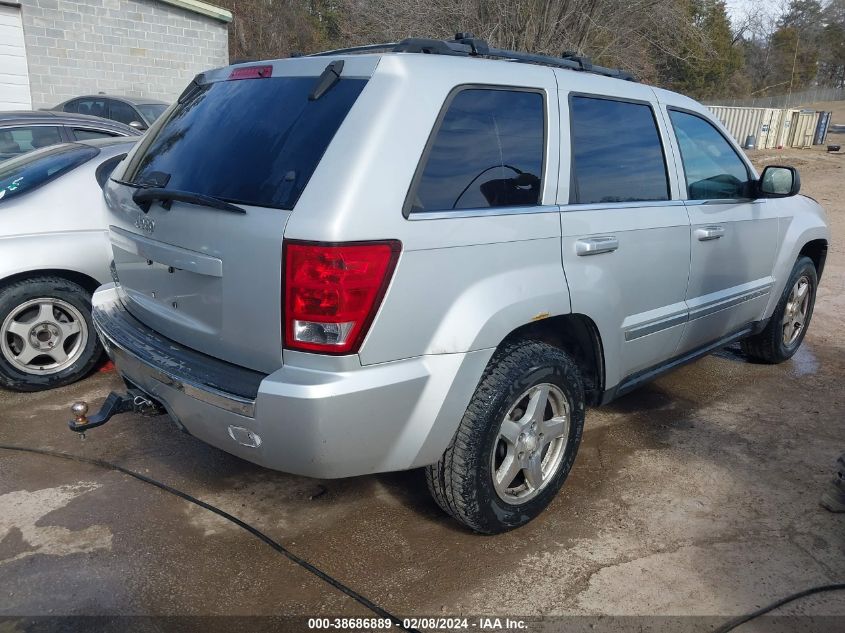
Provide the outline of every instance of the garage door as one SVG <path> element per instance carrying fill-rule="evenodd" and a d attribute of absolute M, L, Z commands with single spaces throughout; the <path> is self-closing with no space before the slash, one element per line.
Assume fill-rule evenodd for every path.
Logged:
<path fill-rule="evenodd" d="M 9 6 L 0 2 L 0 110 L 31 109 L 31 98 L 25 46 L 20 7 Z"/>

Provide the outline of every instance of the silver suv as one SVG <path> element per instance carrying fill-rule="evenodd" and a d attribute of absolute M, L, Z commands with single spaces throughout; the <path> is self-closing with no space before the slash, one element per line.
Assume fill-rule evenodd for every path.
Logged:
<path fill-rule="evenodd" d="M 333 478 L 424 467 L 432 494 L 442 509 L 477 532 L 494 533 L 517 527 L 537 516 L 559 490 L 572 467 L 582 434 L 586 406 L 603 404 L 664 372 L 739 339 L 750 357 L 770 364 L 791 358 L 807 331 L 830 237 L 820 205 L 798 194 L 798 174 L 790 167 L 768 167 L 761 178 L 712 114 L 692 99 L 642 84 L 578 57 L 548 58 L 495 49 L 462 35 L 451 41 L 419 40 L 218 69 L 199 75 L 115 172 L 105 190 L 117 279 L 94 294 L 94 323 L 129 388 L 128 395 L 113 394 L 97 417 L 76 406 L 76 431 L 104 423 L 116 410 L 160 404 L 180 427 L 211 445 L 267 467 L 312 477 Z"/>

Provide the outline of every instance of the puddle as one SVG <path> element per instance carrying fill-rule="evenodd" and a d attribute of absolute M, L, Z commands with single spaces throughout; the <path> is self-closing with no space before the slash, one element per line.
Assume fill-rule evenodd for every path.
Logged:
<path fill-rule="evenodd" d="M 809 346 L 805 342 L 792 359 L 791 374 L 797 377 L 816 374 L 820 366 L 817 358 Z"/>

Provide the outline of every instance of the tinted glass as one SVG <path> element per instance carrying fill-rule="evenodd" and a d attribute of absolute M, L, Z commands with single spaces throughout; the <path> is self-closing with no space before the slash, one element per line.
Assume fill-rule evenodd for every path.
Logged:
<path fill-rule="evenodd" d="M 152 123 L 160 116 L 164 113 L 168 106 L 163 104 L 143 104 L 135 106 L 144 118 L 148 124 Z"/>
<path fill-rule="evenodd" d="M 540 201 L 544 146 L 544 100 L 541 94 L 534 92 L 484 89 L 467 89 L 458 93 L 451 102 L 431 146 L 421 177 L 411 200 L 411 212 L 479 208 L 538 205 Z"/>
<path fill-rule="evenodd" d="M 318 99 L 309 101 L 308 96 L 317 81 L 316 77 L 275 77 L 271 78 L 218 82 L 204 87 L 172 111 L 164 123 L 132 160 L 122 178 L 132 184 L 147 186 L 154 185 L 217 197 L 231 202 L 286 209 L 292 209 L 336 132 L 366 83 L 358 79 L 342 79 Z"/>
<path fill-rule="evenodd" d="M 670 116 L 679 145 L 686 177 L 689 199 L 695 200 L 706 199 L 733 199 L 752 197 L 752 190 L 749 173 L 745 165 L 729 143 L 713 125 L 700 117 L 682 112 L 669 110 Z"/>
<path fill-rule="evenodd" d="M 2 160 L 34 150 L 39 148 L 57 144 L 63 142 L 59 127 L 51 126 L 23 126 L 12 128 L 0 129 L 0 160 Z"/>
<path fill-rule="evenodd" d="M 79 100 L 74 100 L 64 104 L 63 111 L 71 113 L 78 113 Z"/>
<path fill-rule="evenodd" d="M 108 107 L 106 99 L 96 98 L 79 99 L 78 113 L 93 116 L 98 116 L 104 118 L 108 118 Z"/>
<path fill-rule="evenodd" d="M 0 203 L 15 196 L 23 194 L 47 183 L 75 168 L 100 154 L 98 149 L 89 146 L 72 144 L 63 144 L 12 159 L 0 165 Z"/>
<path fill-rule="evenodd" d="M 573 97 L 570 102 L 574 191 L 570 195 L 572 203 L 601 203 L 668 200 L 669 186 L 662 147 L 652 109 L 648 105 L 585 97 Z"/>
<path fill-rule="evenodd" d="M 129 123 L 136 122 L 142 122 L 140 116 L 133 107 L 123 102 L 114 100 L 110 100 L 110 114 L 108 118 L 128 125 Z"/>
<path fill-rule="evenodd" d="M 108 138 L 112 138 L 118 136 L 117 134 L 107 132 L 98 130 L 86 129 L 78 129 L 76 128 L 72 130 L 73 137 L 77 140 L 84 140 Z"/>

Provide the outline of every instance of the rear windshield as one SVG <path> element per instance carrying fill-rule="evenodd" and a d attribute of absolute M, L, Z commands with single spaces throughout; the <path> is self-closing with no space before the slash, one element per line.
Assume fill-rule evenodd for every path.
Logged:
<path fill-rule="evenodd" d="M 20 157 L 0 163 L 0 203 L 44 185 L 99 155 L 99 150 L 90 146 L 78 144 L 65 144 L 50 147 L 39 151 L 28 153 Z"/>
<path fill-rule="evenodd" d="M 275 78 L 224 81 L 206 85 L 172 111 L 155 134 L 133 159 L 122 179 L 127 184 L 146 187 L 161 187 L 213 196 L 230 202 L 289 210 L 293 208 L 337 130 L 366 83 L 364 79 L 342 79 L 315 101 L 308 98 L 317 81 L 317 77 L 281 77 Z"/>

